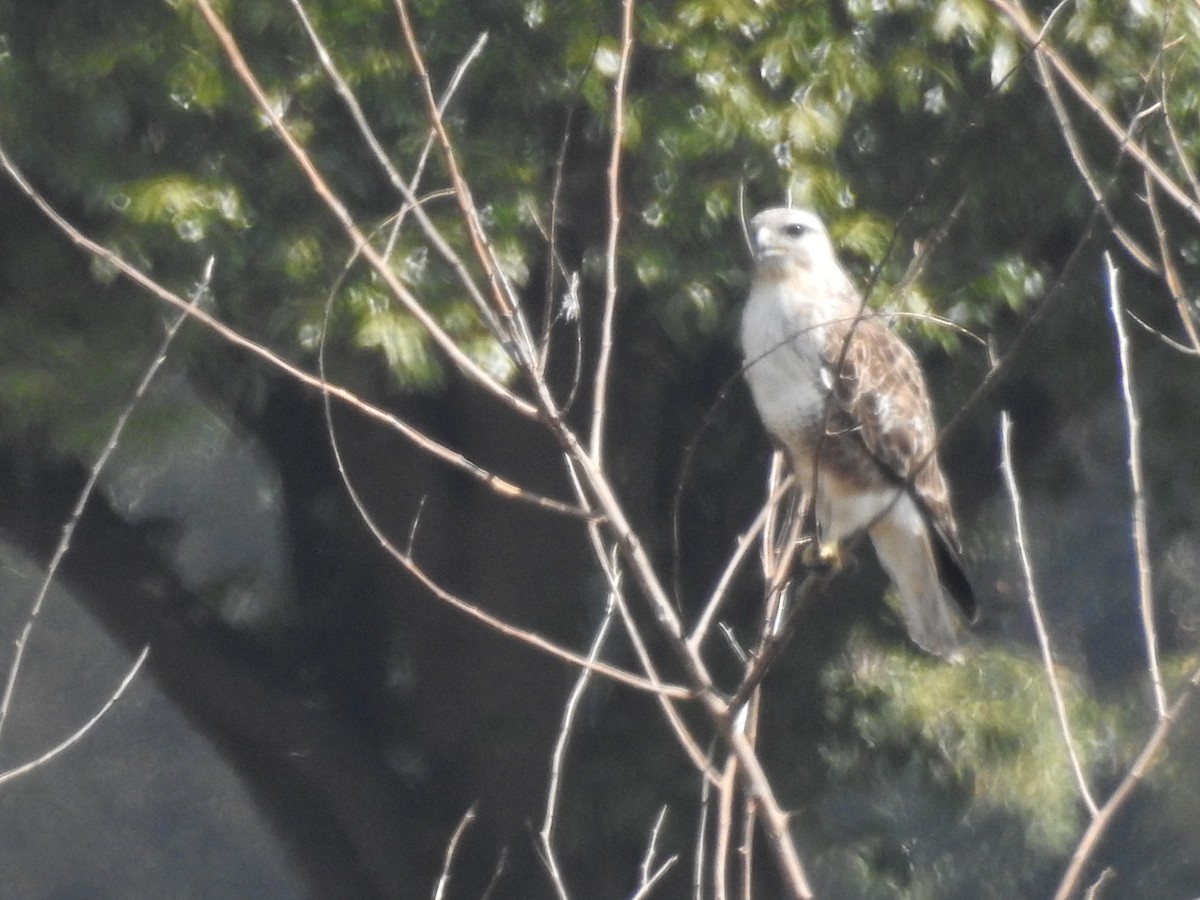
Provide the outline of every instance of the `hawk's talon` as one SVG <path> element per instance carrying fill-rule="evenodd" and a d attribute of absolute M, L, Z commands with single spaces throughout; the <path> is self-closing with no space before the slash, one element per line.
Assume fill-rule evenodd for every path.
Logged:
<path fill-rule="evenodd" d="M 800 557 L 806 567 L 823 574 L 831 574 L 842 570 L 849 560 L 848 556 L 843 554 L 842 545 L 838 542 L 833 542 L 826 544 L 814 540 L 807 543 Z"/>

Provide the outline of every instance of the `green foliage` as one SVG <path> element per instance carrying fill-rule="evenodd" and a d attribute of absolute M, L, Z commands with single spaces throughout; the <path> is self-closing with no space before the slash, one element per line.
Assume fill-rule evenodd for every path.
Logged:
<path fill-rule="evenodd" d="M 944 155 L 997 83 L 1007 92 L 1028 91 L 1028 83 L 1008 76 L 1019 58 L 1013 36 L 986 3 L 852 3 L 782 9 L 745 0 L 640 4 L 625 138 L 627 230 L 623 250 L 633 292 L 643 292 L 680 353 L 719 333 L 741 291 L 744 256 L 734 239 L 742 187 L 750 207 L 790 199 L 819 209 L 864 282 L 882 265 L 881 286 L 900 280 L 912 242 L 926 237 L 953 198 L 936 189 L 906 221 L 899 214 L 935 176 L 921 161 Z M 7 52 L 0 74 L 13 101 L 0 114 L 0 127 L 23 163 L 89 204 L 94 234 L 163 272 L 189 279 L 208 254 L 216 255 L 221 291 L 234 324 L 292 351 L 305 347 L 304 325 L 341 262 L 337 253 L 314 252 L 343 242 L 261 120 L 193 6 L 144 1 L 81 16 L 54 2 L 19 18 L 12 2 L 0 7 Z M 618 47 L 612 10 L 595 0 L 559 4 L 498 2 L 467 11 L 457 4 L 418 4 L 416 22 L 435 80 L 442 86 L 477 34 L 487 29 L 489 40 L 448 110 L 448 121 L 505 266 L 521 282 L 544 261 L 543 240 L 530 215 L 548 222 L 554 165 L 569 115 L 573 117 L 562 201 L 570 243 L 585 248 L 573 265 L 599 250 L 603 222 L 576 212 L 595 204 L 607 142 Z M 365 151 L 288 5 L 252 1 L 229 6 L 230 22 L 271 98 L 366 226 L 379 222 L 401 203 Z M 312 4 L 308 12 L 400 170 L 410 171 L 427 137 L 423 108 L 388 3 Z M 997 308 L 1018 308 L 1041 291 L 1036 235 L 1057 225 L 1052 216 L 1022 222 L 1025 242 L 1016 248 L 984 218 L 969 215 L 942 254 L 971 246 L 960 265 L 934 259 L 926 284 L 887 301 L 911 312 L 951 313 L 961 324 L 985 328 Z M 1143 56 L 1156 31 L 1154 15 L 1121 12 L 1129 33 L 1113 31 L 1105 4 L 1083 4 L 1062 29 L 1115 73 Z M 402 385 L 428 389 L 440 383 L 439 368 L 391 313 L 376 321 L 350 296 L 359 330 L 351 345 L 378 348 Z M 965 152 L 953 160 L 963 183 L 976 167 L 1006 191 L 1023 191 L 1019 159 L 1006 162 Z M 442 306 L 447 280 L 415 284 L 432 307 Z M 471 342 L 480 358 L 500 359 L 479 327 Z M 1181 88 L 1171 94 L 1182 110 L 1196 110 L 1195 90 Z M 970 209 L 995 205 L 991 192 L 972 190 Z M 1032 183 L 1027 207 L 1041 202 L 1046 184 Z M 1074 184 L 1073 172 L 1059 168 L 1057 189 Z M 52 111 L 66 105 L 84 113 L 63 119 Z M 918 127 L 897 133 L 896 113 Z M 435 161 L 426 184 L 444 184 Z M 952 346 L 944 333 L 931 327 L 926 335 Z M 1053 131 L 1043 130 L 1035 140 L 1054 145 Z"/>
<path fill-rule="evenodd" d="M 856 656 L 845 690 L 859 694 L 873 712 L 858 714 L 861 737 L 869 745 L 895 742 L 897 734 L 907 734 L 937 753 L 959 780 L 971 786 L 973 805 L 1017 812 L 1028 825 L 1028 840 L 1049 852 L 1064 852 L 1076 837 L 1081 823 L 1080 800 L 1046 677 L 1039 661 L 1003 650 L 975 652 L 964 665 L 946 666 L 909 654 L 884 656 L 865 652 Z M 1113 715 L 1090 699 L 1076 675 L 1062 669 L 1058 673 L 1081 761 L 1086 773 L 1105 769 L 1121 751 L 1110 744 L 1113 736 L 1105 724 Z"/>
<path fill-rule="evenodd" d="M 171 227 L 180 240 L 190 244 L 203 241 L 208 230 L 219 222 L 238 230 L 249 227 L 250 221 L 237 190 L 230 185 L 210 185 L 179 174 L 126 183 L 109 198 L 109 204 L 135 224 L 165 224 Z"/>

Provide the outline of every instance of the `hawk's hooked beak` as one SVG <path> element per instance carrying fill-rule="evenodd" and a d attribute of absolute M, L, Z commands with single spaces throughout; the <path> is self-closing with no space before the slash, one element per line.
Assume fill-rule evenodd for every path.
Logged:
<path fill-rule="evenodd" d="M 778 256 L 783 253 L 783 248 L 775 245 L 771 238 L 772 233 L 771 228 L 767 226 L 762 226 L 754 234 L 754 252 L 757 259 L 766 259 Z"/>

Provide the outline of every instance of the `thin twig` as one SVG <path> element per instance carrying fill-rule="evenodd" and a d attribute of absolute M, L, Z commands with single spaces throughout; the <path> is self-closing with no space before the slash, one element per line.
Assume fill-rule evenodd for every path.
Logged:
<path fill-rule="evenodd" d="M 433 894 L 433 900 L 444 900 L 446 890 L 449 884 L 452 866 L 458 845 L 467 828 L 475 819 L 478 800 L 465 811 L 454 831 L 447 846 L 441 872 Z"/>
<path fill-rule="evenodd" d="M 722 732 L 731 750 L 738 759 L 745 792 L 759 805 L 771 847 L 788 891 L 798 900 L 808 900 L 812 895 L 798 850 L 788 827 L 788 815 L 779 804 L 754 747 L 730 728 L 727 702 L 717 691 L 705 661 L 687 644 L 681 621 L 642 542 L 628 520 L 597 460 L 584 450 L 576 436 L 552 410 L 552 400 L 544 383 L 534 383 L 540 400 L 547 412 L 544 419 L 556 436 L 604 515 L 606 526 L 617 541 L 633 575 L 686 672 L 706 713 Z"/>
<path fill-rule="evenodd" d="M 1065 104 L 1062 99 L 1049 64 L 1043 55 L 1035 53 L 1034 57 L 1039 76 L 1059 124 L 1059 129 L 1066 143 L 1070 156 L 1098 206 L 1105 217 L 1114 235 L 1136 261 L 1144 268 L 1157 274 L 1161 271 L 1150 254 L 1119 222 L 1110 209 L 1105 195 L 1088 161 Z M 1110 180 L 1115 182 L 1115 176 Z"/>
<path fill-rule="evenodd" d="M 632 687 L 649 691 L 663 698 L 689 699 L 694 695 L 688 690 L 653 679 L 643 679 L 634 674 L 598 661 L 594 662 L 534 632 L 516 626 L 471 603 L 445 588 L 435 580 L 418 564 L 413 556 L 397 547 L 370 513 L 348 474 L 332 420 L 331 398 L 337 396 L 332 390 L 324 393 L 324 414 L 336 465 L 348 496 L 362 520 L 385 551 L 389 554 L 435 597 L 499 633 L 525 643 L 567 662 L 594 671 Z M 320 383 L 324 383 L 324 355 L 319 352 L 318 363 L 323 371 Z"/>
<path fill-rule="evenodd" d="M 749 656 L 744 674 L 735 694 L 727 703 L 730 716 L 739 713 L 758 688 L 794 631 L 793 624 L 796 613 L 805 606 L 807 600 L 825 577 L 814 572 L 807 575 L 792 593 L 790 607 L 784 612 L 782 604 L 765 607 L 759 640 Z"/>
<path fill-rule="evenodd" d="M 931 235 L 914 245 L 914 254 L 905 272 L 888 293 L 895 295 L 901 295 L 921 277 L 937 250 L 946 240 L 962 212 L 966 207 L 969 194 L 965 190 Z"/>
<path fill-rule="evenodd" d="M 518 300 L 510 282 L 499 265 L 493 248 L 483 229 L 477 206 L 464 176 L 433 90 L 432 80 L 420 45 L 417 39 L 406 0 L 394 0 L 408 51 L 420 82 L 427 115 L 440 144 L 447 168 L 478 262 L 482 265 L 492 290 L 493 304 L 502 321 L 501 332 L 505 342 L 505 349 L 516 353 L 517 361 L 533 378 L 538 375 L 536 352 Z"/>
<path fill-rule="evenodd" d="M 684 721 L 671 697 L 661 693 L 658 701 L 669 726 L 694 766 L 706 777 L 713 779 L 717 777 L 709 757 L 703 750 L 694 736 L 690 727 Z M 660 678 L 640 628 L 634 618 L 622 593 L 615 594 L 618 613 L 621 617 L 623 626 L 646 677 L 652 683 L 660 683 Z M 594 525 L 588 530 L 596 530 Z"/>
<path fill-rule="evenodd" d="M 660 810 L 651 831 L 646 850 L 639 870 L 640 876 L 639 887 L 644 890 L 661 876 L 662 865 L 656 867 L 655 862 L 659 837 L 668 811 L 668 806 L 664 805 Z M 673 864 L 674 857 L 666 862 Z M 635 896 L 642 896 L 641 891 Z"/>
<path fill-rule="evenodd" d="M 1168 289 L 1176 306 L 1180 322 L 1190 342 L 1192 351 L 1200 353 L 1200 334 L 1198 334 L 1193 315 L 1184 296 L 1183 284 L 1173 257 L 1171 246 L 1157 201 L 1157 193 L 1149 176 L 1144 174 L 1145 200 L 1151 215 L 1162 267 Z"/>
<path fill-rule="evenodd" d="M 1108 280 L 1110 308 L 1117 337 L 1120 378 L 1128 428 L 1128 459 L 1133 497 L 1133 532 L 1138 578 L 1139 607 L 1147 650 L 1147 658 L 1156 706 L 1160 717 L 1166 714 L 1167 705 L 1158 656 L 1158 643 L 1153 610 L 1153 597 L 1146 506 L 1141 460 L 1140 419 L 1136 404 L 1128 337 L 1124 325 L 1119 291 L 1118 272 L 1109 253 L 1105 253 L 1105 260 Z"/>
<path fill-rule="evenodd" d="M 573 372 L 565 398 L 556 406 L 564 413 L 572 409 L 581 384 L 583 368 L 583 325 L 580 313 L 580 300 L 581 280 L 578 272 L 569 270 L 558 252 L 557 239 L 557 207 L 552 205 L 551 221 L 548 227 L 542 223 L 538 211 L 532 205 L 528 207 L 531 219 L 547 244 L 548 265 L 543 331 L 539 341 L 539 368 L 544 372 L 549 362 L 553 329 L 561 321 L 571 323 L 574 336 Z M 564 290 L 558 303 L 554 303 L 555 273 L 563 275 Z M 557 204 L 558 181 L 562 171 L 556 170 L 553 204 Z"/>
<path fill-rule="evenodd" d="M 300 0 L 289 0 L 318 56 L 319 61 L 350 114 L 361 136 L 391 183 L 404 197 L 407 210 L 421 207 L 414 196 L 436 134 L 432 134 L 422 150 L 412 180 L 406 181 L 387 155 L 369 123 L 352 89 L 335 64 L 331 54 L 320 37 Z M 460 61 L 438 104 L 439 112 L 443 113 L 468 69 L 480 55 L 489 35 L 484 31 Z M 435 241 L 435 246 L 445 257 L 456 256 L 451 250 L 447 255 Z M 459 261 L 460 272 L 466 274 L 466 267 Z M 469 276 L 462 281 L 474 285 Z M 429 228 L 440 235 L 430 222 Z"/>
<path fill-rule="evenodd" d="M 395 218 L 386 253 L 390 255 L 394 240 L 408 213 L 415 212 L 420 226 L 432 246 L 451 267 L 495 334 L 500 336 L 484 298 L 464 262 L 424 212 L 423 205 L 415 196 L 436 137 L 432 130 L 421 151 L 412 178 L 407 182 L 387 155 L 369 123 L 352 89 L 335 64 L 331 54 L 318 34 L 300 0 L 290 1 L 315 51 L 319 61 L 350 114 L 360 134 L 389 180 L 405 200 L 405 205 Z M 480 55 L 487 40 L 487 32 L 480 35 L 456 68 L 438 104 L 439 113 L 443 114 L 468 69 Z"/>
<path fill-rule="evenodd" d="M 737 759 L 731 755 L 727 759 L 719 786 L 715 843 L 713 854 L 713 895 L 716 900 L 728 900 L 728 867 L 731 854 L 733 811 L 737 780 Z"/>
<path fill-rule="evenodd" d="M 360 517 L 382 548 L 435 597 L 499 633 L 527 644 L 574 665 L 594 671 L 618 682 L 668 698 L 679 700 L 692 698 L 693 693 L 684 688 L 642 678 L 634 674 L 598 661 L 592 662 L 586 657 L 560 645 L 537 633 L 517 626 L 490 613 L 445 588 L 428 574 L 413 557 L 395 545 L 367 508 L 346 470 L 336 432 L 331 423 L 332 410 L 327 399 L 325 409 L 327 428 L 336 464 L 348 496 Z"/>
<path fill-rule="evenodd" d="M 90 239 L 64 218 L 28 181 L 0 145 L 0 164 L 17 186 L 71 242 L 111 266 L 147 292 L 182 311 L 229 343 L 252 354 L 293 379 L 347 405 L 392 429 L 426 452 L 459 469 L 504 497 L 532 504 L 541 508 L 574 517 L 588 517 L 580 508 L 532 493 L 488 470 L 408 424 L 394 414 L 363 400 L 353 392 L 304 371 L 265 346 L 250 339 L 206 311 L 166 288 L 114 252 Z"/>
<path fill-rule="evenodd" d="M 133 665 L 122 680 L 113 694 L 91 718 L 66 739 L 37 758 L 19 766 L 0 773 L 0 785 L 29 772 L 45 764 L 80 740 L 106 715 L 111 708 L 122 696 L 139 672 L 149 655 L 150 647 L 145 645 Z"/>
<path fill-rule="evenodd" d="M 740 843 L 738 847 L 742 887 L 741 900 L 753 900 L 753 863 L 754 839 L 757 819 L 755 805 L 748 800 L 744 805 Z M 761 712 L 762 691 L 755 691 L 748 705 L 743 728 L 751 744 L 757 744 L 759 720 Z"/>
<path fill-rule="evenodd" d="M 1159 94 L 1162 104 L 1163 119 L 1177 161 L 1182 169 L 1195 197 L 1200 200 L 1200 180 L 1195 169 L 1190 160 L 1190 154 L 1184 147 L 1170 114 L 1170 105 L 1168 101 L 1168 93 L 1170 82 L 1167 72 L 1167 66 L 1165 55 L 1170 46 L 1164 42 L 1162 52 L 1164 58 L 1159 67 L 1160 79 L 1160 90 Z"/>
<path fill-rule="evenodd" d="M 1005 410 L 1001 415 L 1001 468 L 1011 501 L 1017 545 L 1027 587 L 1026 592 L 1047 678 L 1051 691 L 1060 728 L 1074 775 L 1082 798 L 1092 818 L 1097 815 L 1098 809 L 1088 784 L 1076 749 L 1051 647 L 1049 635 L 1045 626 L 1037 593 L 1034 573 L 1024 529 L 1021 498 L 1012 457 L 1011 444 L 1012 422 Z"/>
<path fill-rule="evenodd" d="M 659 681 L 656 665 L 650 655 L 640 629 L 629 610 L 620 581 L 617 577 L 616 560 L 612 547 L 607 544 L 597 522 L 588 525 L 588 536 L 594 557 L 607 578 L 624 628 L 644 673 L 653 684 Z M 683 720 L 675 706 L 667 696 L 661 696 L 658 701 L 667 723 L 695 767 L 707 778 L 716 780 L 709 757 L 700 747 L 687 724 Z M 583 459 L 577 456 L 575 466 L 568 466 L 568 471 L 582 504 L 589 503 L 584 483 L 576 469 Z"/>
<path fill-rule="evenodd" d="M 630 900 L 645 900 L 653 889 L 678 861 L 678 855 L 672 855 L 661 864 L 642 882 L 637 890 L 630 896 Z"/>
<path fill-rule="evenodd" d="M 1092 112 L 1113 137 L 1154 179 L 1167 194 L 1196 221 L 1200 223 L 1200 202 L 1189 196 L 1142 146 L 1128 138 L 1126 130 L 1087 86 L 1061 55 L 1049 45 L 1041 41 L 1040 32 L 1018 0 L 988 0 L 998 9 L 1005 14 L 1034 49 L 1034 53 L 1044 56 L 1075 94 Z"/>
<path fill-rule="evenodd" d="M 1167 713 L 1159 718 L 1151 736 L 1115 791 L 1099 810 L 1077 846 L 1053 900 L 1068 900 L 1077 890 L 1085 868 L 1114 819 L 1133 791 L 1157 764 L 1159 753 L 1168 736 L 1200 686 L 1200 667 L 1194 672 Z"/>
<path fill-rule="evenodd" d="M 1185 345 L 1158 330 L 1129 310 L 1125 310 L 1127 316 L 1146 332 L 1159 340 L 1173 350 L 1187 356 L 1195 358 L 1200 357 L 1200 350 Z"/>
<path fill-rule="evenodd" d="M 504 845 L 501 849 L 491 878 L 486 888 L 480 896 L 479 900 L 489 900 L 498 884 L 505 869 L 508 855 L 508 847 Z"/>
<path fill-rule="evenodd" d="M 1085 896 L 1085 900 L 1098 900 L 1100 891 L 1107 883 L 1115 878 L 1115 871 L 1111 866 L 1103 870 L 1098 878 L 1089 888 Z"/>
<path fill-rule="evenodd" d="M 464 376 L 510 408 L 527 417 L 536 417 L 536 410 L 530 403 L 515 394 L 473 360 L 441 326 L 404 284 L 393 268 L 369 242 L 345 206 L 333 191 L 310 157 L 293 135 L 268 97 L 250 68 L 232 34 L 213 9 L 209 0 L 195 0 L 210 29 L 222 47 L 234 71 L 257 103 L 260 110 L 308 180 L 312 190 L 343 228 L 353 247 L 358 248 L 373 270 L 404 307 L 422 326 L 447 357 Z"/>
<path fill-rule="evenodd" d="M 790 496 L 779 488 L 789 480 L 785 475 L 790 468 L 782 452 L 777 451 L 773 453 L 768 475 L 768 498 L 776 498 L 771 507 L 761 536 L 760 560 L 766 588 L 763 621 L 770 622 L 777 604 L 790 579 L 793 564 L 814 492 L 805 490 L 793 472 Z"/>
<path fill-rule="evenodd" d="M 602 465 L 609 370 L 613 352 L 614 324 L 618 290 L 617 260 L 621 221 L 621 201 L 620 178 L 625 125 L 625 107 L 626 89 L 633 48 L 633 22 L 634 0 L 622 0 L 622 17 L 621 52 L 613 90 L 613 122 L 608 174 L 608 202 L 609 224 L 605 264 L 605 290 L 600 339 L 600 347 L 595 376 L 591 430 L 589 450 L 598 465 Z"/>
<path fill-rule="evenodd" d="M 706 850 L 708 842 L 708 823 L 711 815 L 713 784 L 708 778 L 702 778 L 700 784 L 700 811 L 698 816 L 694 859 L 692 870 L 693 894 L 692 900 L 704 900 L 705 895 Z"/>
<path fill-rule="evenodd" d="M 50 561 L 21 633 L 15 643 L 14 657 L 10 665 L 0 706 L 0 733 L 6 724 L 14 691 L 30 636 L 61 563 L 70 548 L 75 530 L 89 503 L 101 475 L 116 449 L 130 419 L 166 360 L 169 349 L 189 313 L 185 309 L 170 323 L 155 355 L 117 419 L 81 490 Z M 194 288 L 188 307 L 192 311 L 206 298 L 211 279 L 214 260 L 210 256 L 201 278 Z"/>
<path fill-rule="evenodd" d="M 539 834 L 543 860 L 549 870 L 552 882 L 560 900 L 570 900 L 553 848 L 553 834 L 564 761 L 578 705 L 590 681 L 591 671 L 583 668 L 578 675 L 565 705 L 558 735 L 552 755 L 550 775 L 543 824 Z M 598 660 L 612 622 L 615 609 L 615 593 L 610 591 L 603 618 L 597 630 L 588 654 L 589 661 L 594 662 Z"/>
<path fill-rule="evenodd" d="M 730 585 L 737 572 L 748 555 L 750 550 L 764 530 L 768 519 L 779 500 L 794 485 L 794 478 L 789 475 L 768 498 L 749 527 L 739 536 L 734 550 L 707 601 L 702 613 L 688 638 L 689 644 L 698 650 L 704 641 L 713 620 L 727 596 Z"/>

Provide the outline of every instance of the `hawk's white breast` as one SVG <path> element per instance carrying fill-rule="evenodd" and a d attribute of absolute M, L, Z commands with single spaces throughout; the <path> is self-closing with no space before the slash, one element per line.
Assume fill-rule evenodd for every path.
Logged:
<path fill-rule="evenodd" d="M 764 278 L 755 281 L 743 315 L 741 337 L 746 366 L 745 374 L 757 408 L 768 430 L 777 438 L 785 441 L 819 422 L 824 417 L 828 386 L 822 380 L 822 352 L 826 338 L 812 305 L 797 305 L 795 289 L 786 279 Z"/>

